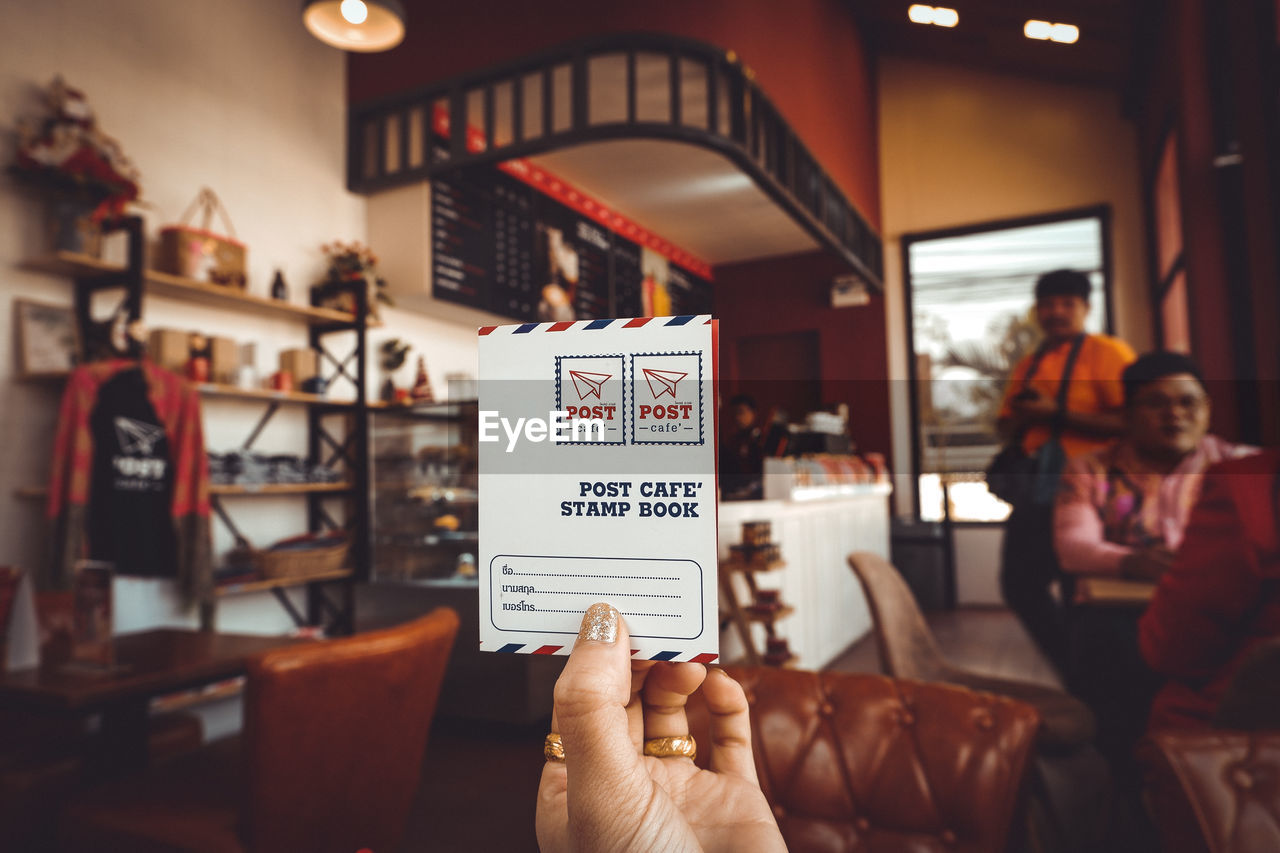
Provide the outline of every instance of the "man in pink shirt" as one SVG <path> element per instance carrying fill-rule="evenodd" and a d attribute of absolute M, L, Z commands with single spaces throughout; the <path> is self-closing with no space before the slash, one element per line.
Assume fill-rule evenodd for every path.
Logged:
<path fill-rule="evenodd" d="M 1212 464 L 1254 451 L 1207 434 L 1211 406 L 1198 365 L 1184 354 L 1154 351 L 1139 358 L 1123 371 L 1125 435 L 1104 450 L 1069 460 L 1064 468 L 1054 509 L 1054 544 L 1063 571 L 1076 575 L 1156 580 L 1171 563 L 1199 492 L 1204 471 Z M 1150 702 L 1160 682 L 1142 661 L 1137 642 L 1137 623 L 1143 608 L 1094 605 L 1078 594 L 1069 616 L 1068 687 L 1093 708 L 1098 720 L 1098 747 L 1109 759 L 1121 785 L 1136 784 L 1130 751 L 1143 731 Z"/>

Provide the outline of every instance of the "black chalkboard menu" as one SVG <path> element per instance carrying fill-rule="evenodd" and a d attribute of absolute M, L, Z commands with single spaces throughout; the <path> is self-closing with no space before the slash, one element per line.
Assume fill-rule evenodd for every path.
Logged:
<path fill-rule="evenodd" d="M 492 193 L 494 274 L 488 307 L 494 313 L 517 318 L 532 317 L 536 309 L 539 290 L 545 282 L 535 267 L 535 238 L 537 233 L 534 218 L 535 190 L 520 181 L 499 173 L 493 175 Z"/>
<path fill-rule="evenodd" d="M 643 282 L 642 261 L 642 251 L 639 245 L 620 236 L 614 235 L 612 258 L 613 266 L 613 280 L 616 304 L 614 309 L 617 317 L 634 317 L 643 316 L 642 286 Z"/>
<path fill-rule="evenodd" d="M 623 237 L 593 218 L 497 168 L 478 167 L 459 171 L 432 181 L 431 215 L 432 291 L 435 298 L 487 311 L 522 322 L 552 321 L 644 316 L 660 307 L 673 314 L 711 312 L 711 282 L 671 262 L 663 276 L 669 301 L 653 299 L 654 281 L 645 282 L 647 248 Z M 448 157 L 441 141 L 438 156 Z"/>
<path fill-rule="evenodd" d="M 433 294 L 436 298 L 480 309 L 489 308 L 490 276 L 495 260 L 494 232 L 489 192 L 475 181 L 477 172 L 465 171 L 432 182 L 431 205 L 431 234 Z"/>
<path fill-rule="evenodd" d="M 710 313 L 712 302 L 712 288 L 710 283 L 672 262 L 668 269 L 667 288 L 671 304 L 671 313 L 675 315 Z"/>

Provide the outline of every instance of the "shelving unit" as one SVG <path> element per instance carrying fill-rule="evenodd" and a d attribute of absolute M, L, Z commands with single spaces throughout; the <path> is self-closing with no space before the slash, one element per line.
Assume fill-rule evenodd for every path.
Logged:
<path fill-rule="evenodd" d="M 356 309 L 353 313 L 262 298 L 238 290 L 143 268 L 142 220 L 128 216 L 114 226 L 128 236 L 128 262 L 123 266 L 80 254 L 59 252 L 25 262 L 22 268 L 74 278 L 76 321 L 82 332 L 89 325 L 91 297 L 100 290 L 124 290 L 123 306 L 130 322 L 141 319 L 145 295 L 161 296 L 201 305 L 287 319 L 304 325 L 327 380 L 345 376 L 356 390 L 353 400 L 331 400 L 324 395 L 203 383 L 197 389 L 206 398 L 266 403 L 266 410 L 242 446 L 247 451 L 281 404 L 307 407 L 308 438 L 307 457 L 309 464 L 347 468 L 342 483 L 220 484 L 209 487 L 214 511 L 240 543 L 247 542 L 222 504 L 222 500 L 269 496 L 302 496 L 307 502 L 308 530 L 346 529 L 351 537 L 350 566 L 340 571 L 302 578 L 267 579 L 218 587 L 217 597 L 271 590 L 299 626 L 323 624 L 328 633 L 349 633 L 354 630 L 353 581 L 369 577 L 371 551 L 369 542 L 370 518 L 368 407 L 366 400 L 366 331 L 371 325 L 365 283 L 353 282 L 350 287 Z M 353 334 L 354 344 L 349 355 L 339 358 L 325 345 L 334 333 Z M 329 513 L 323 501 L 336 497 L 346 497 L 345 523 L 339 524 Z M 298 586 L 307 588 L 307 613 L 300 613 L 284 591 Z M 32 500 L 47 498 L 47 488 L 17 489 L 17 496 Z M 347 426 L 340 438 L 328 429 L 325 418 L 340 417 Z M 215 614 L 212 606 L 201 608 L 201 626 L 212 630 Z M 340 586 L 338 601 L 328 597 L 327 588 Z"/>
<path fill-rule="evenodd" d="M 768 641 L 776 639 L 775 624 L 794 614 L 795 608 L 788 605 L 766 608 L 740 602 L 733 580 L 735 575 L 741 576 L 750 592 L 752 602 L 757 601 L 758 590 L 755 574 L 776 571 L 785 567 L 785 562 L 779 559 L 760 565 L 753 565 L 734 558 L 719 563 L 719 584 L 726 607 L 721 627 L 728 623 L 732 623 L 744 648 L 745 662 L 755 667 L 763 664 L 784 666 L 796 656 L 790 652 L 785 660 L 775 660 L 760 652 L 753 638 L 751 628 L 752 623 L 762 624 Z"/>
<path fill-rule="evenodd" d="M 463 554 L 477 555 L 478 474 L 476 456 L 478 404 L 474 401 L 449 401 L 379 409 L 373 416 L 371 430 L 373 446 L 373 494 L 379 513 L 373 529 L 375 575 L 378 580 L 419 582 L 453 577 Z M 444 516 L 456 529 L 436 525 Z"/>

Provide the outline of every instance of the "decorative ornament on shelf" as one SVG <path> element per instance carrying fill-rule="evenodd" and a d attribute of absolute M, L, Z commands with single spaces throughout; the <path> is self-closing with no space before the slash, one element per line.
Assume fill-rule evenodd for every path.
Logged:
<path fill-rule="evenodd" d="M 94 254 L 102 221 L 123 215 L 125 207 L 139 197 L 139 175 L 133 164 L 124 154 L 118 141 L 102 132 L 84 93 L 68 86 L 59 75 L 43 95 L 49 114 L 37 119 L 28 118 L 19 122 L 15 158 L 10 170 L 15 177 L 51 191 L 54 218 L 59 226 L 55 232 L 55 248 Z"/>
<path fill-rule="evenodd" d="M 411 346 L 397 338 L 391 338 L 382 343 L 379 349 L 379 365 L 386 376 L 380 392 L 380 398 L 384 403 L 397 403 L 397 389 L 392 378 L 392 374 L 404 365 Z"/>
<path fill-rule="evenodd" d="M 419 356 L 417 364 L 417 371 L 414 385 L 410 393 L 411 398 L 416 402 L 434 402 L 434 397 L 426 369 L 424 356 Z"/>
<path fill-rule="evenodd" d="M 282 273 L 279 269 L 276 268 L 271 286 L 271 298 L 280 301 L 288 301 L 288 289 Z"/>
<path fill-rule="evenodd" d="M 335 241 L 322 247 L 328 261 L 328 268 L 323 282 L 313 287 L 313 303 L 318 306 L 355 313 L 353 294 L 341 288 L 347 282 L 364 280 L 367 285 L 367 298 L 370 316 L 375 320 L 379 319 L 377 303 L 395 306 L 394 302 L 387 290 L 387 281 L 378 274 L 377 267 L 378 259 L 371 249 L 358 242 L 346 243 Z"/>

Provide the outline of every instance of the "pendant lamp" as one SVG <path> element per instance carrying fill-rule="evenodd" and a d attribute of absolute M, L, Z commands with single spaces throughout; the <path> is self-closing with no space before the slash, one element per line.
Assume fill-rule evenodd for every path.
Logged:
<path fill-rule="evenodd" d="M 344 50 L 358 52 L 376 52 L 390 50 L 404 39 L 406 15 L 404 7 L 399 0 L 303 0 L 303 18 L 305 26 L 316 37 L 327 44 Z"/>

